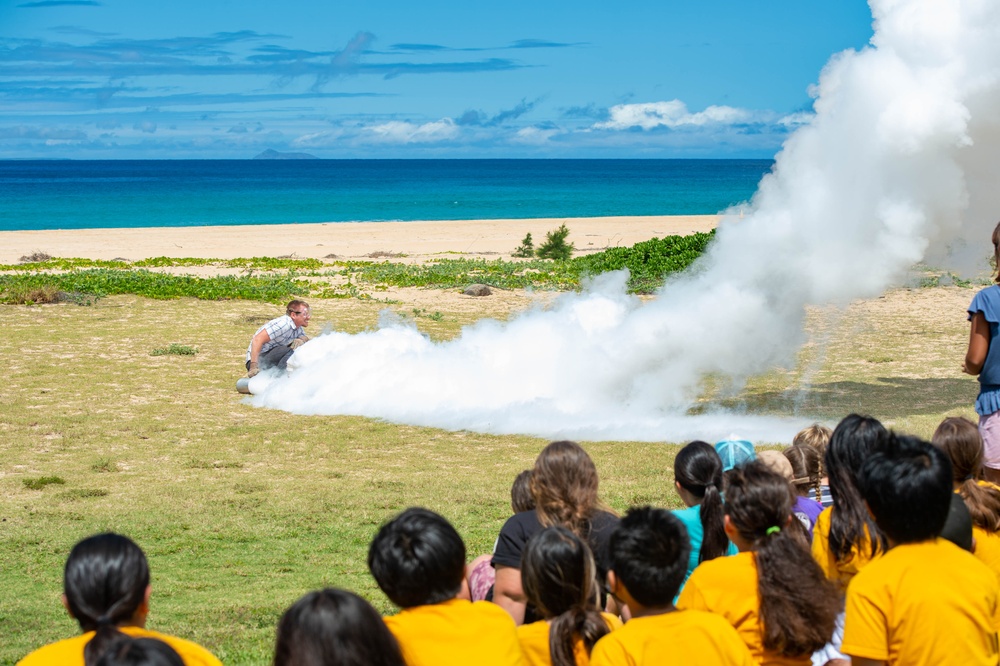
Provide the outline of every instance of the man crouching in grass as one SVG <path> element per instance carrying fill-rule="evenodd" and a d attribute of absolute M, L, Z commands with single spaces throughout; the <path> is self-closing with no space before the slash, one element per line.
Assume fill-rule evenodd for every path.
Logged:
<path fill-rule="evenodd" d="M 293 300 L 286 306 L 286 314 L 270 321 L 259 328 L 251 340 L 246 353 L 246 365 L 249 377 L 253 377 L 263 370 L 274 367 L 281 370 L 285 369 L 289 358 L 295 350 L 310 339 L 304 334 L 304 328 L 308 326 L 311 315 L 309 304 L 301 300 Z"/>

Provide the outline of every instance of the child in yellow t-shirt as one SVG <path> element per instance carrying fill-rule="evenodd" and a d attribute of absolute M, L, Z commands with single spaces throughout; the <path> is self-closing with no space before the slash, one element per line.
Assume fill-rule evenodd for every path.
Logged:
<path fill-rule="evenodd" d="M 465 579 L 465 545 L 454 527 L 440 515 L 422 508 L 410 508 L 383 525 L 371 543 L 368 556 L 368 566 L 378 585 L 391 601 L 403 609 L 399 614 L 385 618 L 385 623 L 398 642 L 408 666 L 464 666 L 468 664 L 487 666 L 522 666 L 523 660 L 513 618 L 501 608 L 489 602 L 469 602 Z"/>
<path fill-rule="evenodd" d="M 794 495 L 789 483 L 758 460 L 728 472 L 724 523 L 727 533 L 740 551 L 738 555 L 705 562 L 693 572 L 679 598 L 677 608 L 709 611 L 723 616 L 737 631 L 758 664 L 806 666 L 811 663 L 811 654 L 825 645 L 831 637 L 840 602 L 835 586 L 827 580 L 809 552 L 805 528 L 793 515 Z"/>
<path fill-rule="evenodd" d="M 889 540 L 890 550 L 857 574 L 848 588 L 846 614 L 842 652 L 851 656 L 854 666 L 878 664 L 917 666 L 960 663 L 964 666 L 996 665 L 1000 656 L 997 633 L 1000 623 L 1000 587 L 994 574 L 971 554 L 938 537 L 948 516 L 952 491 L 951 465 L 944 452 L 915 437 L 887 435 L 874 454 L 865 461 L 859 476 L 859 488 L 878 525 Z"/>
<path fill-rule="evenodd" d="M 629 511 L 610 536 L 610 552 L 612 568 L 607 577 L 612 594 L 628 607 L 632 617 L 623 627 L 608 634 L 598 641 L 591 654 L 591 666 L 752 666 L 755 662 L 735 630 L 720 616 L 697 610 L 678 610 L 672 603 L 685 576 L 691 547 L 685 527 L 679 519 L 666 510 L 641 507 Z"/>
<path fill-rule="evenodd" d="M 522 558 L 521 571 L 524 592 L 528 601 L 544 619 L 520 626 L 517 631 L 527 666 L 588 666 L 593 645 L 602 637 L 622 624 L 618 617 L 600 612 L 596 604 L 599 597 L 596 565 L 589 546 L 570 530 L 560 526 L 544 528 L 527 542 Z"/>
<path fill-rule="evenodd" d="M 866 566 L 869 561 L 886 550 L 885 539 L 869 515 L 857 487 L 857 476 L 863 463 L 886 431 L 878 420 L 868 416 L 852 414 L 844 418 L 834 430 L 824 457 L 824 463 L 833 497 L 833 506 L 824 510 L 816 520 L 811 552 L 828 578 L 837 583 L 841 591 L 845 590 L 851 578 Z"/>
<path fill-rule="evenodd" d="M 96 663 L 112 643 L 125 637 L 157 639 L 167 644 L 177 652 L 187 666 L 221 666 L 221 662 L 206 649 L 190 641 L 145 629 L 151 592 L 148 562 L 140 547 L 125 536 L 112 533 L 93 535 L 77 543 L 71 551 L 64 570 L 64 603 L 71 616 L 78 621 L 84 634 L 41 647 L 19 661 L 17 666 L 82 666 Z"/>
<path fill-rule="evenodd" d="M 969 420 L 961 417 L 951 417 L 941 421 L 932 438 L 932 444 L 943 451 L 951 460 L 953 488 L 963 499 L 972 521 L 972 535 L 974 542 L 974 555 L 985 564 L 1000 578 L 1000 488 L 987 481 L 981 480 L 984 453 L 983 442 L 977 426 Z"/>

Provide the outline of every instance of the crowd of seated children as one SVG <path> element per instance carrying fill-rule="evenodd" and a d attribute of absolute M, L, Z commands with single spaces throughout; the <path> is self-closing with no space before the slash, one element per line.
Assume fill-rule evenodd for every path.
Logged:
<path fill-rule="evenodd" d="M 735 628 L 757 662 L 763 664 L 810 665 L 812 653 L 825 645 L 832 634 L 840 603 L 837 591 L 811 556 L 804 528 L 792 515 L 794 496 L 787 480 L 771 471 L 759 460 L 728 471 L 725 490 L 725 530 L 740 552 L 736 556 L 720 558 L 699 565 L 687 582 L 676 605 L 683 610 L 700 610 L 719 614 Z"/>
<path fill-rule="evenodd" d="M 589 663 L 590 651 L 599 639 L 623 623 L 617 616 L 601 612 L 597 605 L 599 597 L 596 567 L 590 548 L 575 534 L 562 526 L 551 526 L 533 535 L 525 548 L 521 567 L 523 587 L 528 602 L 543 619 L 518 627 L 518 634 L 526 666 L 584 666 Z"/>
<path fill-rule="evenodd" d="M 114 533 L 93 535 L 76 544 L 69 554 L 64 571 L 64 603 L 69 613 L 78 622 L 83 634 L 38 648 L 18 662 L 18 666 L 95 666 L 112 644 L 127 638 L 153 638 L 165 643 L 179 655 L 187 666 L 221 666 L 221 662 L 206 649 L 190 641 L 144 629 L 150 608 L 150 574 L 147 560 L 142 550 L 128 538 Z"/>
<path fill-rule="evenodd" d="M 278 623 L 273 666 L 446 666 L 453 664 L 572 666 L 635 664 L 842 665 L 979 664 L 997 664 L 1000 653 L 1000 488 L 982 480 L 982 443 L 974 423 L 956 417 L 944 420 L 930 443 L 889 432 L 874 418 L 851 414 L 834 429 L 823 459 L 834 503 L 817 517 L 810 548 L 806 522 L 796 518 L 798 501 L 815 492 L 820 473 L 813 444 L 798 442 L 783 453 L 761 451 L 757 460 L 750 443 L 726 441 L 714 447 L 698 440 L 682 448 L 675 459 L 675 487 L 688 509 L 673 512 L 647 507 L 630 510 L 622 520 L 599 501 L 596 467 L 581 446 L 572 442 L 554 442 L 543 449 L 529 475 L 522 475 L 511 490 L 514 515 L 504 524 L 492 559 L 497 568 L 498 603 L 470 600 L 464 541 L 446 518 L 426 509 L 410 508 L 386 522 L 371 541 L 367 565 L 377 584 L 400 611 L 383 619 L 369 603 L 350 592 L 329 588 L 308 593 L 286 611 Z M 148 562 L 139 547 L 123 535 L 99 534 L 80 541 L 70 552 L 64 571 L 64 603 L 84 633 L 37 649 L 17 666 L 215 666 L 222 662 L 196 643 L 145 629 L 150 595 Z"/>
<path fill-rule="evenodd" d="M 612 632 L 598 642 L 591 655 L 591 665 L 596 666 L 748 666 L 756 663 L 735 629 L 722 616 L 697 610 L 678 610 L 673 603 L 685 575 L 690 546 L 683 523 L 667 510 L 643 507 L 629 510 L 611 536 L 610 549 L 612 568 L 608 575 L 611 592 L 630 610 L 631 618 L 623 627 Z"/>

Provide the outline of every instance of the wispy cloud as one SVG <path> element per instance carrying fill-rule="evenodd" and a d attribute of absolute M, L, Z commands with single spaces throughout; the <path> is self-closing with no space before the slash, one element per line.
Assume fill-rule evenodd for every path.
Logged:
<path fill-rule="evenodd" d="M 16 5 L 20 8 L 40 8 L 66 6 L 101 6 L 101 3 L 94 0 L 40 0 L 35 2 L 29 2 Z"/>
<path fill-rule="evenodd" d="M 675 128 L 686 126 L 729 125 L 748 122 L 752 119 L 752 114 L 745 110 L 727 106 L 710 106 L 699 112 L 691 113 L 683 102 L 677 99 L 669 101 L 617 105 L 609 108 L 609 120 L 595 124 L 594 129 L 625 130 L 635 128 L 649 130 L 660 127 Z"/>
<path fill-rule="evenodd" d="M 502 110 L 494 115 L 491 116 L 482 111 L 476 110 L 469 110 L 462 114 L 456 122 L 460 125 L 471 126 L 482 126 L 489 127 L 498 126 L 510 121 L 517 119 L 529 112 L 540 102 L 542 98 L 538 98 L 530 101 L 523 99 L 511 109 Z"/>
<path fill-rule="evenodd" d="M 505 45 L 499 46 L 456 47 L 437 44 L 415 43 L 398 43 L 390 45 L 389 49 L 394 52 L 431 53 L 497 51 L 523 49 L 553 49 L 586 46 L 587 42 L 578 42 L 568 43 L 537 39 L 520 39 Z"/>
<path fill-rule="evenodd" d="M 452 60 L 400 59 L 399 55 L 373 58 L 369 47 L 376 37 L 371 33 L 359 32 L 340 49 L 317 51 L 285 48 L 274 43 L 284 37 L 244 30 L 199 37 L 180 37 L 141 40 L 104 36 L 83 44 L 35 39 L 0 39 L 0 75 L 29 77 L 74 75 L 116 79 L 150 76 L 235 77 L 258 76 L 270 79 L 284 85 L 301 78 L 313 79 L 313 88 L 322 88 L 338 77 L 372 75 L 390 79 L 405 75 L 490 72 L 520 69 L 528 65 L 504 58 Z"/>

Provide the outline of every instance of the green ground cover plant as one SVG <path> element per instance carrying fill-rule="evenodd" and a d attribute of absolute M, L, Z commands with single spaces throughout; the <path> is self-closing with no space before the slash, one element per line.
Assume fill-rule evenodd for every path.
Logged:
<path fill-rule="evenodd" d="M 153 349 L 150 353 L 153 356 L 171 355 L 192 356 L 198 353 L 198 349 L 191 346 L 177 343 L 173 343 L 168 346 Z"/>
<path fill-rule="evenodd" d="M 279 303 L 295 297 L 372 299 L 375 292 L 406 287 L 460 289 L 477 282 L 501 289 L 579 290 L 585 278 L 611 270 L 630 269 L 629 289 L 634 293 L 651 293 L 662 285 L 665 277 L 689 266 L 704 250 L 715 232 L 654 239 L 625 248 L 614 248 L 570 259 L 572 248 L 564 239 L 568 231 L 563 224 L 537 251 L 544 259 L 517 261 L 474 259 L 440 259 L 421 264 L 409 264 L 396 261 L 341 261 L 326 263 L 316 259 L 254 257 L 228 260 L 160 257 L 135 262 L 61 258 L 53 258 L 21 264 L 0 266 L 0 304 L 34 304 L 69 300 L 85 306 L 95 299 L 117 294 L 131 294 L 163 299 L 189 297 L 211 300 L 243 299 Z M 244 274 L 201 277 L 154 271 L 148 269 L 204 267 L 239 268 Z"/>

